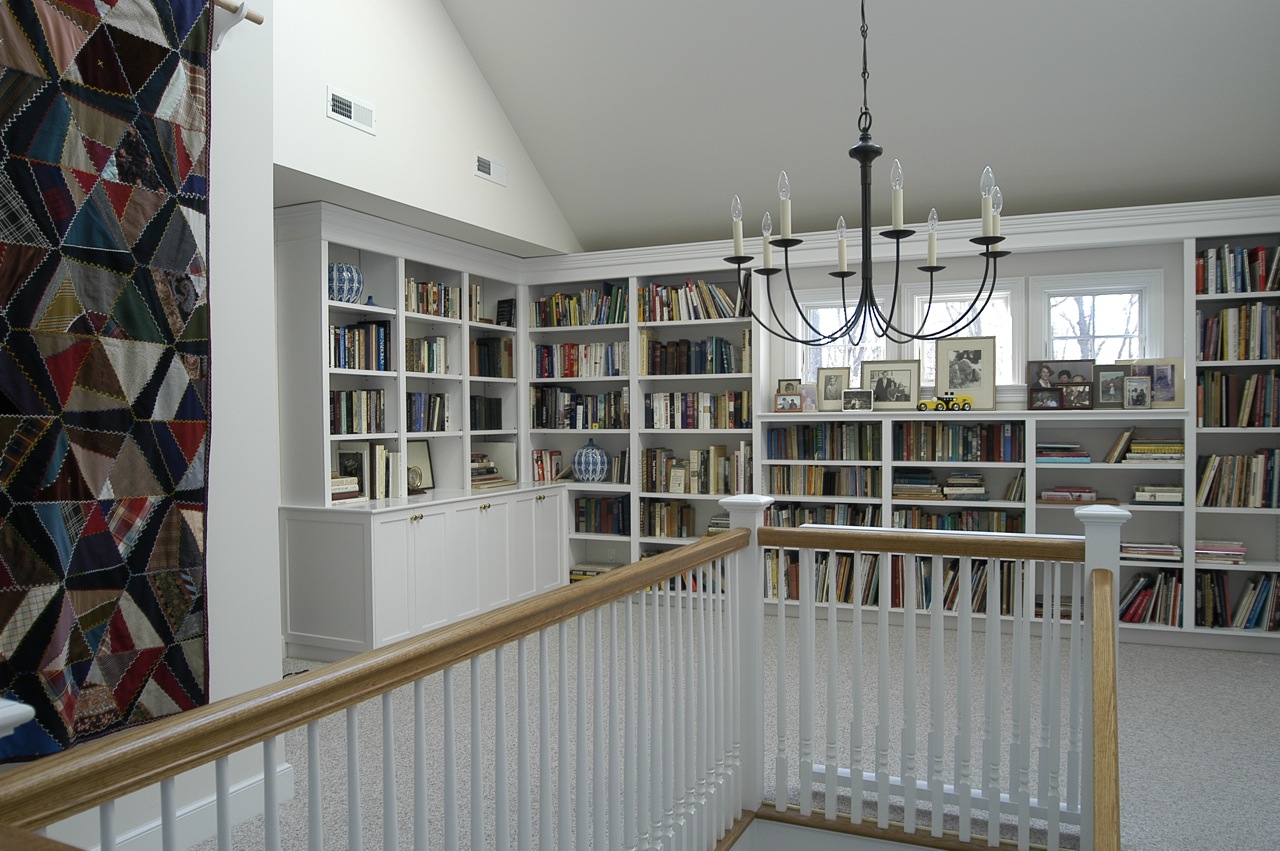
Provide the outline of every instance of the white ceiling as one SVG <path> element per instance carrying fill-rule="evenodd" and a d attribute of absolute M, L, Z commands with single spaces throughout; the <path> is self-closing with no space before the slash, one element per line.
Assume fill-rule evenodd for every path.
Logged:
<path fill-rule="evenodd" d="M 871 0 L 868 4 L 871 134 L 885 150 L 873 169 L 873 225 L 888 227 L 888 168 L 896 156 L 905 168 L 905 221 L 922 223 L 933 206 L 944 221 L 979 216 L 979 173 L 990 163 L 1005 197 L 1005 215 L 1280 194 L 1280 9 L 1275 0 L 1077 0 L 1066 2 L 1015 0 Z M 860 221 L 857 165 L 848 156 L 862 99 L 858 4 L 852 0 L 700 0 L 537 0 L 442 0 L 583 248 L 597 250 L 728 238 L 731 196 L 741 195 L 749 238 L 766 210 L 777 210 L 776 181 L 781 168 L 790 176 L 796 232 L 832 229 L 839 214 L 855 229 Z"/>

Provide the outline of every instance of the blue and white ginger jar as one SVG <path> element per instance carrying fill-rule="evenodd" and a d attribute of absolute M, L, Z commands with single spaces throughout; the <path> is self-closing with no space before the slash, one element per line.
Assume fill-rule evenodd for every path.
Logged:
<path fill-rule="evenodd" d="M 593 439 L 589 438 L 588 443 L 575 452 L 572 463 L 575 477 L 578 481 L 591 483 L 604 481 L 609 469 L 609 456 L 607 451 L 596 445 Z"/>
<path fill-rule="evenodd" d="M 328 271 L 329 278 L 328 289 L 330 300 L 352 303 L 358 302 L 363 292 L 363 275 L 359 267 L 345 263 L 330 263 Z"/>

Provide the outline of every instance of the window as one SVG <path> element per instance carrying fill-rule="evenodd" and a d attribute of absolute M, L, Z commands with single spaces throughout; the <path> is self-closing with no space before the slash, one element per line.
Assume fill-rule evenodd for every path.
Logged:
<path fill-rule="evenodd" d="M 818 368 L 849 366 L 851 370 L 850 379 L 851 387 L 861 387 L 861 366 L 863 361 L 888 360 L 886 341 L 867 332 L 861 345 L 855 346 L 846 337 L 824 346 L 802 346 L 802 382 L 808 384 L 816 384 Z M 844 319 L 844 310 L 837 290 L 806 302 L 805 308 L 808 321 L 823 334 L 829 334 L 839 328 Z"/>
<path fill-rule="evenodd" d="M 1162 271 L 1152 271 L 1044 277 L 1033 279 L 1033 287 L 1042 294 L 1044 333 L 1043 355 L 1055 359 L 1074 360 L 1091 359 L 1103 364 L 1160 354 L 1161 305 L 1159 296 L 1162 291 Z"/>
<path fill-rule="evenodd" d="M 983 310 L 972 323 L 950 335 L 957 337 L 996 337 L 996 383 L 1001 386 L 1021 382 L 1014 364 L 1020 359 L 1022 332 L 1014 323 L 1015 310 L 1021 312 L 1021 278 L 1009 284 L 1001 281 Z M 912 285 L 909 299 L 913 331 L 919 321 L 916 317 L 926 317 L 924 331 L 938 331 L 950 325 L 963 315 L 972 302 L 979 282 L 967 284 L 951 284 L 935 286 L 932 304 L 922 286 Z M 936 347 L 933 340 L 920 340 L 911 342 L 911 357 L 920 359 L 920 379 L 922 387 L 935 385 Z"/>

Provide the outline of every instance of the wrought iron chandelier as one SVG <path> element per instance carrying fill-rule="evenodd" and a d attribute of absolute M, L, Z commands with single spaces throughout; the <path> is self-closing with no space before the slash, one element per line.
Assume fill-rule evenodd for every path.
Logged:
<path fill-rule="evenodd" d="M 903 175 L 900 163 L 895 158 L 891 172 L 892 228 L 879 234 L 895 242 L 894 278 L 887 311 L 881 308 L 873 290 L 870 211 L 871 205 L 871 163 L 884 152 L 871 138 L 872 115 L 868 105 L 867 28 L 865 0 L 861 1 L 861 15 L 863 103 L 858 117 L 859 141 L 848 152 L 860 165 L 862 281 L 855 301 L 851 299 L 847 280 L 857 274 L 847 269 L 845 220 L 841 215 L 836 226 L 838 269 L 828 274 L 839 279 L 843 319 L 837 329 L 824 333 L 810 321 L 793 286 L 788 251 L 803 241 L 792 236 L 790 186 L 785 170 L 781 173 L 778 184 L 780 203 L 780 236 L 774 239 L 771 213 L 765 212 L 762 223 L 762 267 L 752 270 L 746 265 L 756 258 L 743 254 L 742 209 L 738 195 L 732 199 L 731 209 L 734 255 L 725 260 L 739 268 L 739 285 L 744 303 L 749 303 L 752 272 L 764 276 L 768 315 L 762 317 L 753 303 L 750 316 L 769 334 L 787 341 L 817 347 L 845 338 L 853 345 L 860 345 L 868 329 L 875 335 L 901 344 L 913 340 L 935 340 L 958 335 L 981 315 L 996 288 L 998 259 L 1011 253 L 997 248 L 1004 239 L 1000 234 L 1000 215 L 1004 203 L 990 166 L 984 169 L 980 183 L 983 234 L 969 240 L 980 247 L 985 263 L 982 281 L 965 310 L 942 329 L 925 331 L 934 296 L 934 275 L 946 267 L 936 264 L 937 210 L 931 210 L 928 221 L 927 265 L 916 267 L 929 277 L 928 301 L 916 329 L 899 327 L 894 318 L 900 295 L 901 242 L 917 232 L 903 227 Z M 774 303 L 773 277 L 783 273 L 788 293 L 801 323 L 793 330 L 787 327 Z M 772 250 L 780 247 L 784 259 L 781 269 L 773 266 Z"/>

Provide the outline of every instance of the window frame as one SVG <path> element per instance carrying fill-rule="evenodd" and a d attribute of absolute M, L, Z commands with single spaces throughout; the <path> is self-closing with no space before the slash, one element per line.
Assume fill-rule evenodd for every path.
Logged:
<path fill-rule="evenodd" d="M 1067 274 L 1034 276 L 1029 279 L 1029 293 L 1033 302 L 1039 302 L 1039 322 L 1032 323 L 1029 316 L 1028 326 L 1035 329 L 1040 338 L 1028 349 L 1038 351 L 1037 357 L 1051 358 L 1052 327 L 1051 300 L 1056 297 L 1085 294 L 1094 296 L 1137 292 L 1141 294 L 1138 338 L 1144 344 L 1139 358 L 1164 357 L 1164 269 L 1148 269 L 1113 272 L 1075 273 Z"/>

